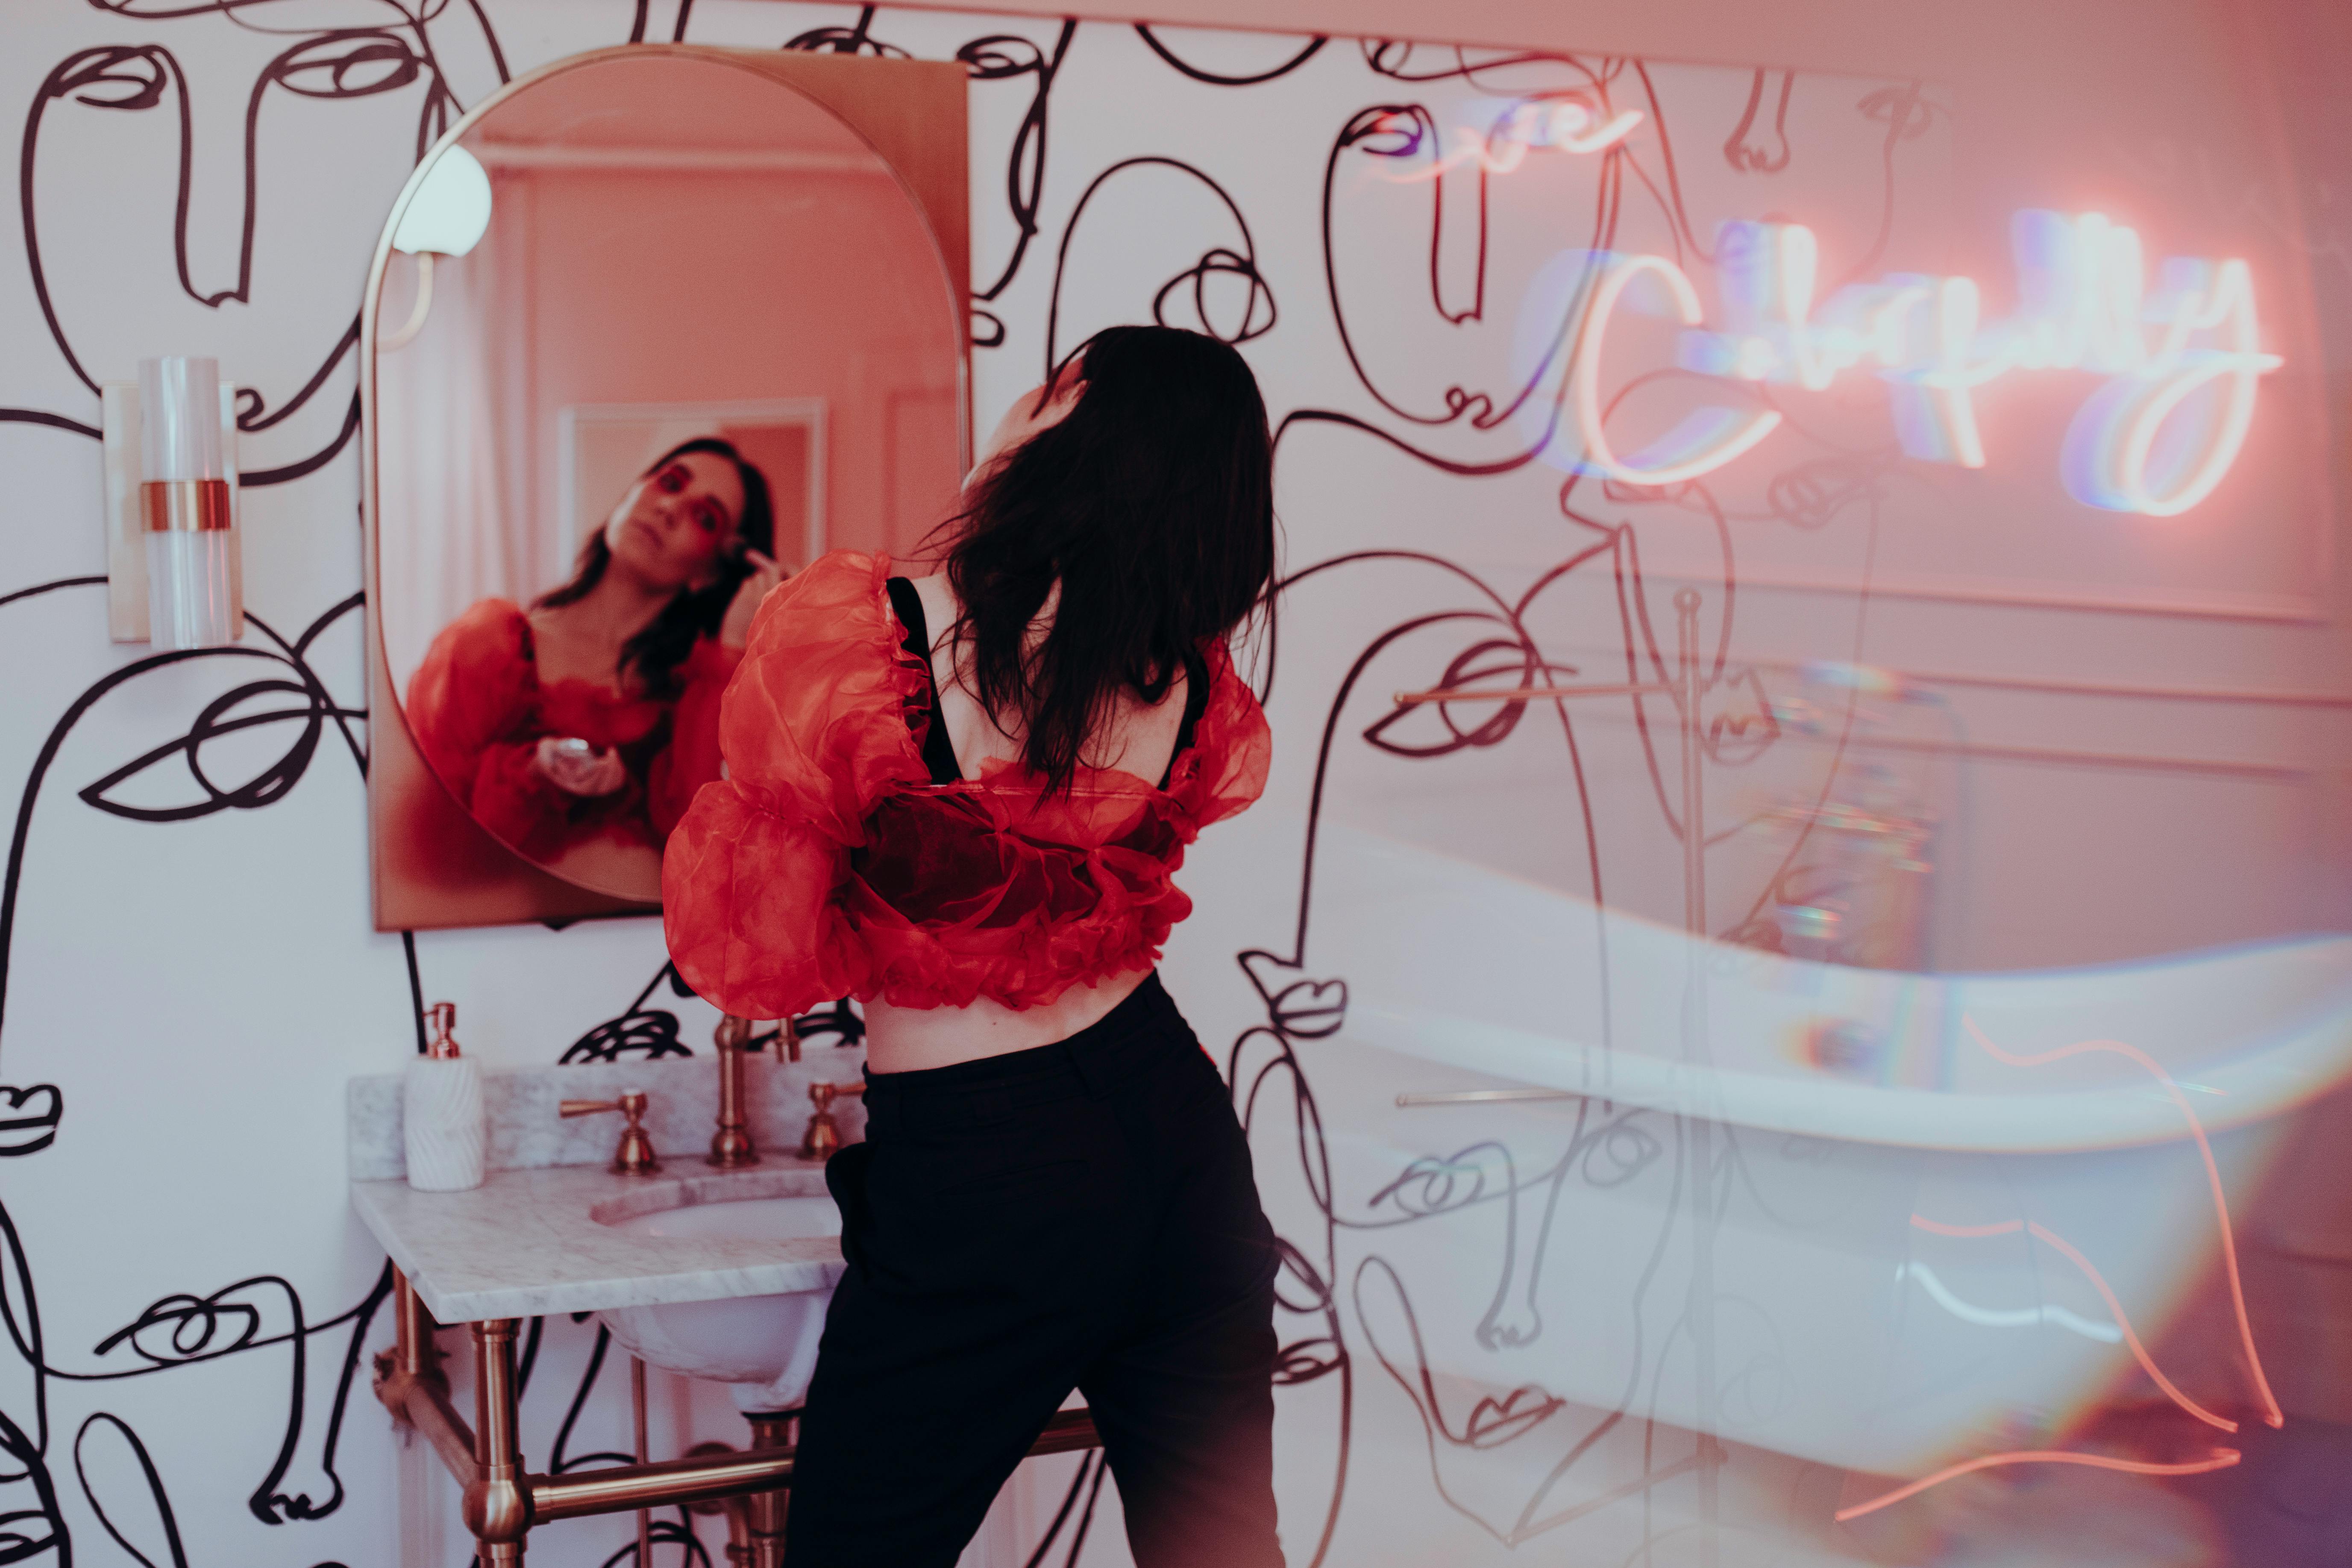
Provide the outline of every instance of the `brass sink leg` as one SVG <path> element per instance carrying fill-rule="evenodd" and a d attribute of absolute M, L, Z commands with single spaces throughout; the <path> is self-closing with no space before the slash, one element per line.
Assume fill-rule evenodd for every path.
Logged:
<path fill-rule="evenodd" d="M 530 1503 L 519 1442 L 515 1359 L 516 1319 L 496 1319 L 472 1324 L 476 1352 L 476 1480 L 467 1488 L 464 1502 L 465 1521 L 480 1544 L 480 1568 L 522 1568 Z"/>
<path fill-rule="evenodd" d="M 394 1367 L 412 1380 L 439 1382 L 446 1389 L 446 1380 L 439 1366 L 440 1353 L 434 1338 L 434 1323 L 404 1272 L 394 1270 L 394 1300 L 395 1336 Z"/>
<path fill-rule="evenodd" d="M 788 1489 L 781 1488 L 752 1493 L 745 1500 L 750 1568 L 782 1568 L 785 1521 L 789 1497 Z M 790 1414 L 746 1414 L 751 1431 L 750 1447 L 752 1451 L 793 1449 L 797 1439 L 797 1415 Z"/>
<path fill-rule="evenodd" d="M 646 1363 L 633 1354 L 630 1359 L 634 1446 L 634 1458 L 639 1466 L 649 1462 Z M 651 1510 L 642 1507 L 635 1511 L 638 1568 L 651 1568 Z"/>
<path fill-rule="evenodd" d="M 782 1568 L 789 1490 L 780 1488 L 690 1505 L 696 1514 L 725 1514 L 730 1535 L 724 1554 L 731 1568 Z M 797 1415 L 791 1413 L 745 1413 L 752 1432 L 748 1449 L 752 1452 L 793 1452 L 797 1442 Z M 706 1442 L 688 1450 L 690 1457 L 699 1458 L 736 1453 L 727 1443 Z"/>

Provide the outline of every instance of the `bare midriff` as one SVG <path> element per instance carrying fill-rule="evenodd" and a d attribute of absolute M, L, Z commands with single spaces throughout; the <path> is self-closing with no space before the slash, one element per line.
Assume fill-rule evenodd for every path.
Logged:
<path fill-rule="evenodd" d="M 1076 1034 L 1107 1016 L 1149 975 L 1149 969 L 1137 969 L 1069 990 L 1051 1003 L 1017 1011 L 983 997 L 964 1007 L 908 1008 L 891 1005 L 877 999 L 866 1005 L 867 1066 L 876 1073 L 915 1071 L 1007 1054 L 1049 1045 Z"/>

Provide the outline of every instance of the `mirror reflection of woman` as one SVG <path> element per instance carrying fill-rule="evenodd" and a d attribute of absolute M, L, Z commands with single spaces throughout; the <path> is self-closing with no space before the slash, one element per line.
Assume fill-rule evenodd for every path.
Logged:
<path fill-rule="evenodd" d="M 866 1140 L 834 1155 L 825 1178 L 843 1212 L 845 1259 L 804 1405 L 785 1553 L 786 1568 L 949 1568 L 1032 1441 L 1074 1386 L 1083 1393 L 1107 1452 L 1138 1568 L 1281 1568 L 1270 1472 L 1276 1249 L 1226 1086 L 1157 975 L 1160 946 L 1192 905 L 1171 879 L 1200 830 L 1253 803 L 1265 785 L 1271 737 L 1226 645 L 1269 593 L 1275 562 L 1270 437 L 1262 396 L 1242 356 L 1213 338 L 1161 328 L 1119 327 L 1093 338 L 1055 380 L 1016 404 L 962 495 L 940 574 L 909 581 L 881 558 L 839 552 L 814 563 L 762 606 L 721 724 L 729 775 L 703 790 L 665 852 L 665 922 L 677 972 L 727 1013 L 755 1018 L 793 1016 L 848 994 L 867 1004 Z"/>
<path fill-rule="evenodd" d="M 771 556 L 774 517 L 766 479 L 727 441 L 707 437 L 680 444 L 648 467 L 581 551 L 572 578 L 525 608 L 498 597 L 476 603 L 437 636 L 409 685 L 405 713 L 428 763 L 484 827 L 528 857 L 551 865 L 589 846 L 656 851 L 701 785 L 719 777 L 718 699 L 740 660 L 754 609 L 783 574 Z"/>

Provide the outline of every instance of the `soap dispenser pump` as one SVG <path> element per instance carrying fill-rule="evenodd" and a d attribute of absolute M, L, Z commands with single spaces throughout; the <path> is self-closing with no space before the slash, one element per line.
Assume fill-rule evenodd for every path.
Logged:
<path fill-rule="evenodd" d="M 427 1010 L 433 1036 L 424 1055 L 409 1063 L 404 1092 L 404 1137 L 409 1185 L 420 1191 L 459 1191 L 479 1186 L 485 1179 L 486 1135 L 483 1089 L 478 1062 L 463 1056 L 453 1034 L 456 1012 L 453 1003 L 439 1002 Z"/>

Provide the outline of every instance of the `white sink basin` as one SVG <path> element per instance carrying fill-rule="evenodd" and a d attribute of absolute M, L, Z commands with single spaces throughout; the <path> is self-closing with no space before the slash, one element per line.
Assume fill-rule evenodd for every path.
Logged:
<path fill-rule="evenodd" d="M 838 1236 L 844 1226 L 836 1205 L 828 1194 L 751 1198 L 695 1205 L 630 1216 L 608 1223 L 614 1228 L 632 1234 L 658 1237 L 721 1237 L 752 1240 L 781 1240 Z"/>
<path fill-rule="evenodd" d="M 686 1375 L 728 1383 L 739 1408 L 752 1412 L 791 1409 L 804 1402 L 832 1288 L 826 1287 L 802 1292 L 604 1310 L 597 1315 L 618 1342 L 649 1363 Z M 796 1194 L 698 1203 L 603 1221 L 616 1229 L 645 1237 L 778 1242 L 839 1236 L 843 1220 L 830 1195 Z"/>

